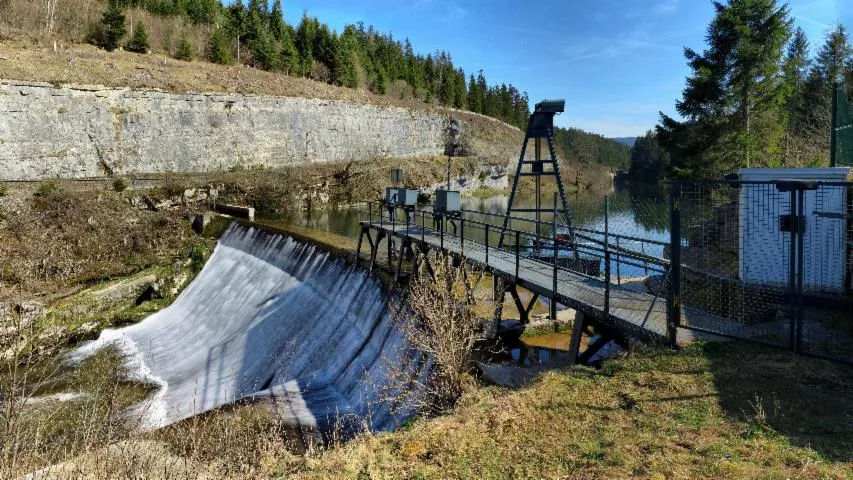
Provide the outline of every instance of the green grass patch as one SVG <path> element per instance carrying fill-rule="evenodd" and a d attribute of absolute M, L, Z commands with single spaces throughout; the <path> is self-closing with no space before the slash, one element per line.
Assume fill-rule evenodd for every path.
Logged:
<path fill-rule="evenodd" d="M 483 387 L 469 393 L 451 415 L 417 422 L 394 434 L 362 438 L 300 464 L 287 463 L 281 467 L 298 478 L 452 478 L 848 478 L 853 477 L 853 422 L 849 413 L 853 408 L 853 367 L 798 356 L 786 351 L 733 342 L 724 344 L 697 344 L 678 352 L 648 348 L 623 359 L 607 362 L 602 370 L 580 367 L 546 373 L 533 385 L 516 391 Z"/>
<path fill-rule="evenodd" d="M 486 186 L 481 185 L 481 186 L 471 192 L 470 191 L 470 196 L 477 198 L 487 198 L 507 192 L 503 189 L 498 189 Z"/>

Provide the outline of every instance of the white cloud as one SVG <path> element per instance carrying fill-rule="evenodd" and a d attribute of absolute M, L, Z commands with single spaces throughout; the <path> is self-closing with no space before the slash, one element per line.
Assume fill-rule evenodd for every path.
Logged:
<path fill-rule="evenodd" d="M 664 15 L 669 14 L 675 12 L 678 8 L 680 0 L 662 0 L 652 9 L 652 13 L 656 15 Z"/>
<path fill-rule="evenodd" d="M 595 58 L 614 58 L 630 54 L 637 50 L 651 48 L 664 48 L 668 46 L 658 42 L 642 30 L 638 29 L 629 34 L 623 34 L 613 37 L 577 37 L 569 39 L 562 49 L 563 56 L 569 61 L 576 61 Z"/>
<path fill-rule="evenodd" d="M 468 15 L 468 11 L 463 7 L 457 4 L 447 4 L 445 8 L 446 12 L 444 18 L 445 21 L 457 21 L 462 19 Z"/>

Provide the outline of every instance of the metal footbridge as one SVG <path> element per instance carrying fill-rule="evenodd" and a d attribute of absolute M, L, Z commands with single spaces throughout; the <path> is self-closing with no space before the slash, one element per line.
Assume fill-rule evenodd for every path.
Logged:
<path fill-rule="evenodd" d="M 685 331 L 677 329 L 680 322 L 698 325 L 714 320 L 712 314 L 702 310 L 676 305 L 676 298 L 670 290 L 670 260 L 642 253 L 639 246 L 643 244 L 665 247 L 668 243 L 576 227 L 571 241 L 553 221 L 549 234 L 542 235 L 531 231 L 534 220 L 511 216 L 511 224 L 525 224 L 526 228 L 502 228 L 503 216 L 464 209 L 455 219 L 440 218 L 432 209 L 411 210 L 400 218 L 383 202 L 369 203 L 363 219 L 357 250 L 360 259 L 363 246 L 367 246 L 371 271 L 387 254 L 387 266 L 398 279 L 405 276 L 430 274 L 430 254 L 450 255 L 460 262 L 492 275 L 495 290 L 496 322 L 500 321 L 500 307 L 506 294 L 512 295 L 522 323 L 526 322 L 535 302 L 541 297 L 549 298 L 551 305 L 558 303 L 578 311 L 571 348 L 578 359 L 581 331 L 593 329 L 600 339 L 625 341 L 629 337 L 673 346 L 684 340 Z M 626 279 L 619 272 L 629 268 L 650 272 L 648 276 Z M 517 291 L 518 286 L 532 292 L 533 297 L 526 306 Z M 498 246 L 502 236 L 505 240 L 503 246 Z"/>

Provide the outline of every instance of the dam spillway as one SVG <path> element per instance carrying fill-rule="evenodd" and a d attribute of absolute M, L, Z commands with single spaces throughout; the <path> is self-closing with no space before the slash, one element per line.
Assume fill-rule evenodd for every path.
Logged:
<path fill-rule="evenodd" d="M 429 360 L 406 346 L 405 336 L 396 326 L 384 287 L 360 268 L 314 246 L 281 235 L 233 222 L 222 236 L 203 270 L 169 307 L 132 326 L 104 331 L 99 339 L 78 349 L 74 356 L 83 357 L 110 344 L 125 352 L 132 374 L 155 384 L 158 388 L 140 409 L 144 428 L 158 428 L 242 400 L 271 399 L 284 422 L 317 430 L 325 436 L 332 428 L 393 430 L 414 412 L 405 405 L 395 403 L 394 398 L 410 398 L 400 391 L 402 385 L 421 385 L 429 369 Z"/>

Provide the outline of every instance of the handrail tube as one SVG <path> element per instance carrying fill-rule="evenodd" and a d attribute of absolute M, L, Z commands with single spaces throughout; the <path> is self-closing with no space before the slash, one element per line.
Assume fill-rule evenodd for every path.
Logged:
<path fill-rule="evenodd" d="M 517 281 L 519 274 L 519 260 L 520 254 L 519 256 L 520 241 L 519 232 L 517 229 L 515 232 L 515 277 Z"/>
<path fill-rule="evenodd" d="M 610 309 L 610 295 L 611 271 L 610 260 L 609 237 L 609 196 L 605 196 L 604 201 L 605 206 L 604 225 L 604 246 L 605 250 L 604 254 L 605 270 L 605 278 L 604 280 L 605 288 L 604 309 L 605 315 L 609 315 Z"/>
<path fill-rule="evenodd" d="M 630 239 L 638 242 L 651 243 L 658 245 L 665 246 L 669 245 L 668 243 L 651 239 L 646 239 L 625 234 L 613 234 L 613 236 L 619 235 L 622 238 Z M 463 208 L 462 212 L 469 212 L 469 213 L 495 217 L 504 218 L 504 215 L 487 212 L 482 212 L 471 210 L 464 210 Z M 510 219 L 533 224 L 536 225 L 536 220 L 522 217 L 509 216 Z M 579 230 L 590 233 L 601 233 L 600 231 L 573 225 L 572 230 Z M 511 227 L 506 230 L 515 231 Z"/>
<path fill-rule="evenodd" d="M 665 267 L 669 266 L 670 262 L 666 260 L 640 254 L 621 247 L 616 250 L 619 255 L 630 259 L 634 259 L 640 262 L 649 262 L 643 264 L 635 263 L 630 261 L 622 260 L 621 263 L 639 268 L 646 268 L 651 271 L 665 273 L 654 266 Z M 585 247 L 579 251 L 584 251 L 593 256 L 602 257 L 595 252 L 606 252 L 600 247 L 594 245 L 601 245 L 610 248 L 614 248 L 599 240 L 586 236 L 581 236 L 592 244 L 581 246 Z M 517 273 L 520 268 L 520 254 L 521 246 L 520 242 L 522 234 L 526 239 L 541 238 L 545 236 L 538 236 L 533 232 L 526 232 L 519 230 L 509 230 L 514 233 L 518 239 L 515 250 L 516 257 L 519 259 L 516 263 L 516 269 Z M 493 227 L 492 224 L 469 219 L 469 227 L 484 229 Z M 584 273 L 570 269 L 559 267 L 561 269 L 586 278 L 595 279 L 597 278 Z M 543 261 L 534 257 L 528 257 L 530 261 L 540 264 L 547 265 L 552 262 L 547 261 Z M 566 243 L 559 240 L 551 246 L 558 251 Z M 444 227 L 439 228 L 441 236 L 441 248 L 444 249 L 443 237 L 444 231 Z M 614 237 L 635 239 L 635 237 L 613 234 Z M 425 224 L 425 215 L 428 210 L 422 209 L 422 220 Z M 369 212 L 372 216 L 372 202 L 364 202 L 368 204 Z M 384 211 L 379 209 L 381 220 L 384 224 Z M 482 244 L 482 243 L 469 237 L 468 241 L 477 244 Z M 425 239 L 426 225 L 422 230 L 422 239 Z M 493 214 L 488 214 L 484 212 L 473 212 L 488 215 L 498 216 Z M 500 251 L 507 251 L 512 254 L 513 253 L 504 248 L 499 248 Z M 642 238 L 635 241 L 642 243 Z M 518 219 L 530 222 L 528 219 Z M 660 243 L 654 241 L 649 243 Z M 586 232 L 591 230 L 583 229 Z M 579 226 L 575 229 L 581 229 Z M 590 231 L 594 233 L 600 232 Z"/>
<path fill-rule="evenodd" d="M 485 263 L 488 268 L 489 262 L 489 234 L 490 228 L 489 224 L 485 224 Z"/>
<path fill-rule="evenodd" d="M 640 244 L 646 243 L 664 246 L 670 245 L 668 243 L 621 234 L 610 234 L 617 239 L 627 239 Z M 602 235 L 602 232 L 582 227 L 574 226 L 572 229 L 598 235 Z M 594 243 L 604 244 L 602 241 L 585 235 L 576 235 L 578 238 L 582 238 Z M 498 217 L 499 215 L 486 212 L 481 212 L 469 210 L 463 210 L 461 211 L 488 216 L 493 216 Z M 536 224 L 535 220 L 516 217 L 509 217 L 516 220 Z M 469 219 L 468 222 L 469 224 L 473 223 L 479 225 L 486 225 L 487 223 Z M 652 256 L 648 256 L 649 261 L 659 261 L 663 260 Z M 535 235 L 535 232 L 521 232 L 527 235 Z M 513 229 L 508 229 L 510 232 L 521 231 Z M 623 251 L 629 252 L 631 250 L 623 249 Z M 366 202 L 370 204 L 374 202 Z M 667 261 L 664 265 L 668 265 Z"/>
<path fill-rule="evenodd" d="M 461 245 L 461 250 L 460 255 L 464 257 L 464 243 L 465 239 L 464 234 L 464 217 L 460 215 L 460 232 L 459 236 Z"/>

